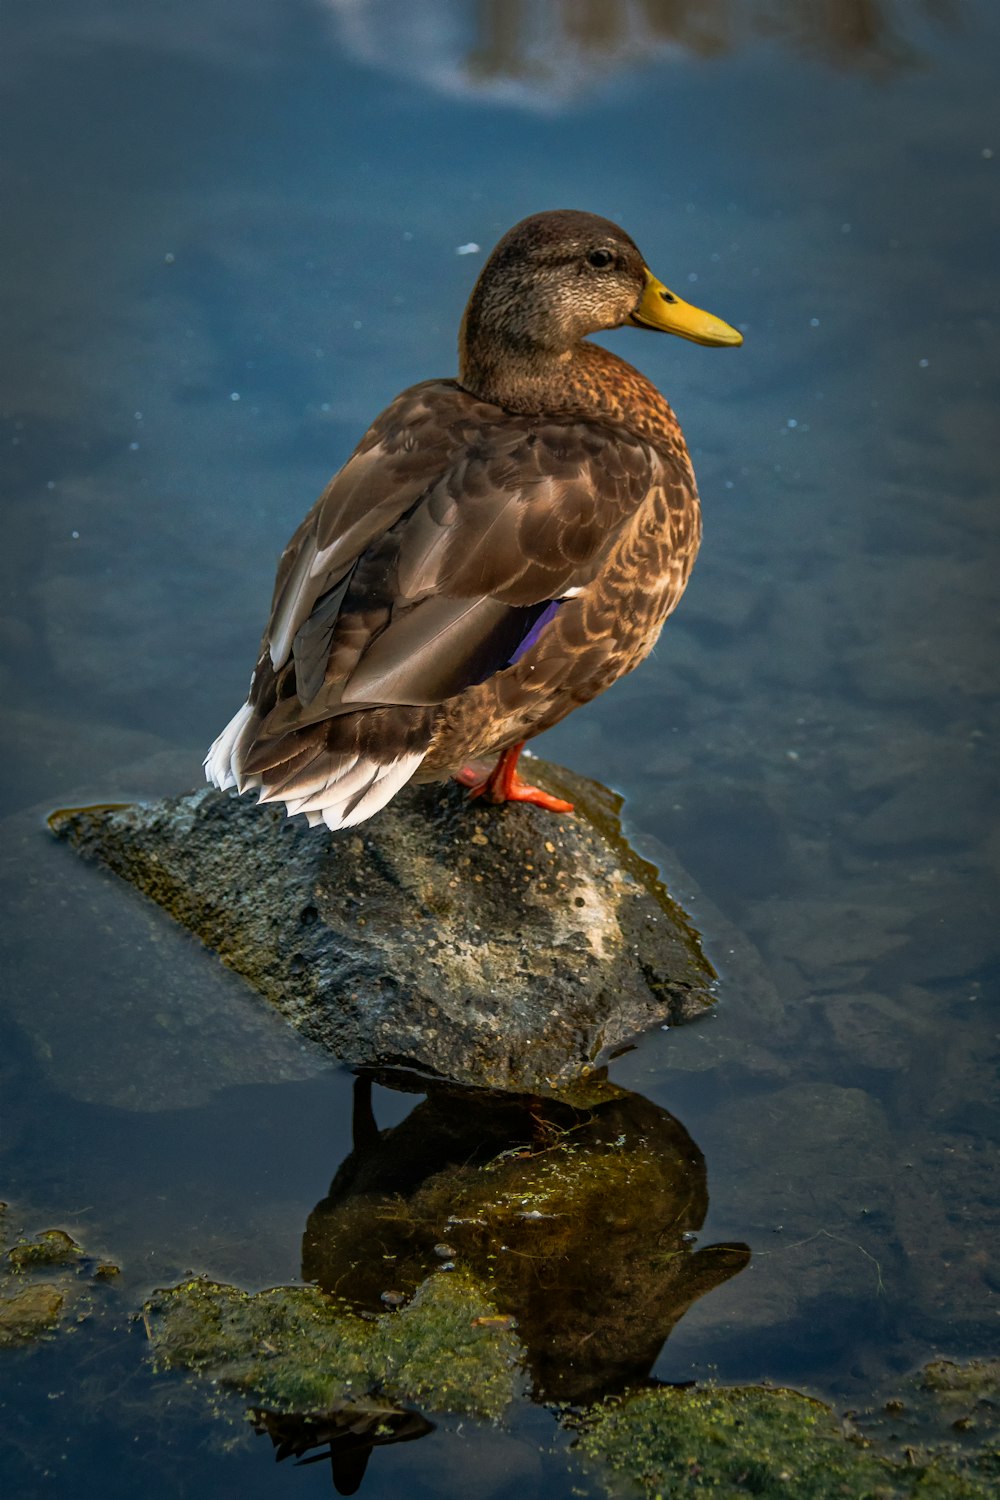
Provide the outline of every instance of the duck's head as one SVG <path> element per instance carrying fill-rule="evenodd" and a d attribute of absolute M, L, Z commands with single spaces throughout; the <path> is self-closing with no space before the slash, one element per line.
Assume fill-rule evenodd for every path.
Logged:
<path fill-rule="evenodd" d="M 460 335 L 460 358 L 463 384 L 476 389 L 475 372 L 500 363 L 545 361 L 565 357 L 586 334 L 628 325 L 670 333 L 705 345 L 738 346 L 743 335 L 720 319 L 685 302 L 653 276 L 633 240 L 612 221 L 581 211 L 559 210 L 534 215 L 519 222 L 500 240 L 483 268 L 467 306 Z"/>

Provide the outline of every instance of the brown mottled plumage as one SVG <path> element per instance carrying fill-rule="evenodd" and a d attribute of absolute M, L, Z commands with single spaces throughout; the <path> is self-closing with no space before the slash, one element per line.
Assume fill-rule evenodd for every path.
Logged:
<path fill-rule="evenodd" d="M 519 783 L 513 768 L 519 746 L 598 694 L 644 659 L 683 591 L 700 541 L 700 512 L 694 477 L 680 427 L 669 405 L 643 375 L 584 335 L 631 322 L 708 343 L 741 343 L 736 331 L 676 298 L 651 276 L 632 240 L 607 219 L 561 210 L 528 218 L 505 235 L 484 267 L 462 320 L 459 380 L 428 381 L 404 392 L 380 415 L 299 528 L 280 561 L 270 617 L 246 704 L 208 752 L 206 773 L 218 786 L 259 787 L 261 796 L 336 828 L 370 817 L 407 780 L 434 780 L 461 773 L 468 760 L 502 752 L 496 774 L 477 786 L 497 801 L 507 796 L 565 807 Z"/>

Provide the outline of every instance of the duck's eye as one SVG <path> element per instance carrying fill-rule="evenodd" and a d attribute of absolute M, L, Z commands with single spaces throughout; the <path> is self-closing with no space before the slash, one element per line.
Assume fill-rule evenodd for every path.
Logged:
<path fill-rule="evenodd" d="M 590 251 L 587 257 L 588 262 L 592 267 L 599 268 L 605 268 L 612 264 L 614 257 L 612 252 L 606 249 L 597 249 Z"/>

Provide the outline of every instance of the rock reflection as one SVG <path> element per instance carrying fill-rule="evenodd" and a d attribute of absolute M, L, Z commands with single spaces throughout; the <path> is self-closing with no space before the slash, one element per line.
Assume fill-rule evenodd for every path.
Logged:
<path fill-rule="evenodd" d="M 416 8 L 399 0 L 323 0 L 335 14 L 340 44 L 364 61 L 391 72 L 400 72 L 446 92 L 547 108 L 579 95 L 593 84 L 628 69 L 670 55 L 706 58 L 737 52 L 760 40 L 774 40 L 798 53 L 817 56 L 837 66 L 890 69 L 911 66 L 920 61 L 920 28 L 956 24 L 955 0 L 793 0 L 542 0 L 440 0 Z"/>
<path fill-rule="evenodd" d="M 696 1250 L 693 1243 L 709 1206 L 704 1158 L 680 1123 L 659 1107 L 597 1079 L 590 1082 L 586 1099 L 574 1104 L 525 1096 L 493 1096 L 437 1087 L 399 1126 L 379 1132 L 372 1111 L 370 1078 L 356 1082 L 354 1148 L 309 1219 L 303 1243 L 303 1277 L 374 1312 L 406 1299 L 432 1274 L 457 1265 L 482 1282 L 501 1313 L 516 1320 L 517 1335 L 525 1346 L 535 1400 L 586 1403 L 646 1379 L 664 1341 L 690 1304 L 743 1269 L 750 1257 L 745 1244 L 719 1244 Z"/>

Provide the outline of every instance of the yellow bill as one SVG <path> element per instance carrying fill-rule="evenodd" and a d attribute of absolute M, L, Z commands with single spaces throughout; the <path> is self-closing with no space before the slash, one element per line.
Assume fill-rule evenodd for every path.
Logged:
<path fill-rule="evenodd" d="M 647 268 L 645 288 L 637 308 L 628 321 L 635 326 L 671 333 L 703 345 L 716 346 L 740 346 L 744 337 L 739 331 L 715 316 L 684 301 L 662 284 Z"/>

